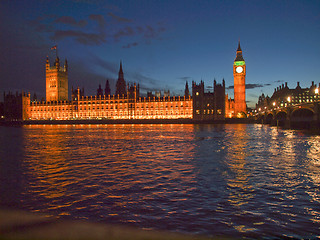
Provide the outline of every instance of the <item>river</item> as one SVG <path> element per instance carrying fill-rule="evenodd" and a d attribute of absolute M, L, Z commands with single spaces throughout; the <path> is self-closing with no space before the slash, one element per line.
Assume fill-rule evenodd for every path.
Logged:
<path fill-rule="evenodd" d="M 218 125 L 168 124 L 126 124 L 121 125 L 34 125 L 15 127 L 0 127 L 0 206 L 21 209 L 59 218 L 80 219 L 96 222 L 130 225 L 145 229 L 152 229 L 213 236 L 260 238 L 282 238 L 286 237 L 307 238 L 315 238 L 320 236 L 320 136 L 293 130 L 284 130 L 257 124 L 222 124 Z"/>

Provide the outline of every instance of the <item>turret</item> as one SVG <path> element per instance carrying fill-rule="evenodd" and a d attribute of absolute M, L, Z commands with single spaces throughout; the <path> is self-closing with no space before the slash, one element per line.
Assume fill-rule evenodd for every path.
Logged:
<path fill-rule="evenodd" d="M 121 97 L 125 96 L 127 92 L 126 91 L 126 84 L 124 78 L 122 67 L 122 63 L 120 60 L 120 67 L 119 72 L 118 79 L 116 83 L 116 90 L 115 95 L 119 95 Z"/>
<path fill-rule="evenodd" d="M 47 55 L 46 62 L 46 70 L 49 70 L 50 68 L 50 64 L 48 56 Z"/>
<path fill-rule="evenodd" d="M 58 69 L 59 71 L 60 67 L 60 61 L 58 56 L 55 61 L 55 64 L 54 64 L 57 70 Z"/>
<path fill-rule="evenodd" d="M 65 59 L 64 70 L 66 73 L 68 70 L 68 66 L 67 59 Z"/>
<path fill-rule="evenodd" d="M 122 65 L 122 61 L 120 61 L 120 67 L 118 75 L 119 80 L 120 78 L 123 79 L 124 78 L 123 74 Z"/>
<path fill-rule="evenodd" d="M 188 98 L 190 94 L 189 92 L 188 83 L 186 80 L 185 91 L 185 97 Z"/>
<path fill-rule="evenodd" d="M 109 85 L 109 81 L 107 78 L 105 88 L 105 95 L 107 96 L 111 94 L 110 83 Z"/>
<path fill-rule="evenodd" d="M 60 67 L 60 62 L 59 57 L 56 57 L 54 64 L 54 66 L 50 66 L 50 64 L 48 56 L 47 55 L 46 64 L 46 101 L 63 101 L 68 100 L 68 75 L 67 71 L 68 67 L 67 60 L 65 60 L 64 68 Z"/>

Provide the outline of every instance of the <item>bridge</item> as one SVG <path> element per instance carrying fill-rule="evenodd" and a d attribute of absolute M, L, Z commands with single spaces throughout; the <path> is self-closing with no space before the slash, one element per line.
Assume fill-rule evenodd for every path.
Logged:
<path fill-rule="evenodd" d="M 280 126 L 286 128 L 301 128 L 315 130 L 320 130 L 320 101 L 316 101 L 314 102 L 306 102 L 298 104 L 292 104 L 288 103 L 283 106 L 276 106 L 275 101 L 271 106 L 258 109 L 256 115 L 256 119 L 258 123 L 269 124 L 276 126 Z"/>

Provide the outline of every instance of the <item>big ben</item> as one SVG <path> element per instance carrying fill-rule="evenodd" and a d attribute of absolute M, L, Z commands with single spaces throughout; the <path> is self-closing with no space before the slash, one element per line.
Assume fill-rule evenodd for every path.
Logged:
<path fill-rule="evenodd" d="M 246 65 L 244 59 L 242 55 L 242 51 L 240 45 L 240 40 L 239 42 L 236 57 L 234 61 L 233 67 L 234 83 L 234 102 L 235 100 L 234 107 L 234 111 L 235 117 L 245 117 L 246 115 L 246 111 L 245 90 L 245 83 L 246 69 Z"/>

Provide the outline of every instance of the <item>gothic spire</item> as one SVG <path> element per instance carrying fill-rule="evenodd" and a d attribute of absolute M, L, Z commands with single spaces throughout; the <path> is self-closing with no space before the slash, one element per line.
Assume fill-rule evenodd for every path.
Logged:
<path fill-rule="evenodd" d="M 120 65 L 119 74 L 123 74 L 122 65 L 122 61 L 120 59 Z"/>
<path fill-rule="evenodd" d="M 242 52 L 240 44 L 240 40 L 239 39 L 237 52 L 240 51 Z"/>
<path fill-rule="evenodd" d="M 239 39 L 238 46 L 236 57 L 235 62 L 238 61 L 244 61 L 244 59 L 242 55 L 242 50 L 240 46 L 240 41 Z"/>
<path fill-rule="evenodd" d="M 188 83 L 186 80 L 185 91 L 185 96 L 186 98 L 189 97 L 190 93 L 189 92 Z"/>
<path fill-rule="evenodd" d="M 126 84 L 124 78 L 122 67 L 122 61 L 120 61 L 120 66 L 118 79 L 116 83 L 116 90 L 115 94 L 121 96 L 126 95 Z"/>

